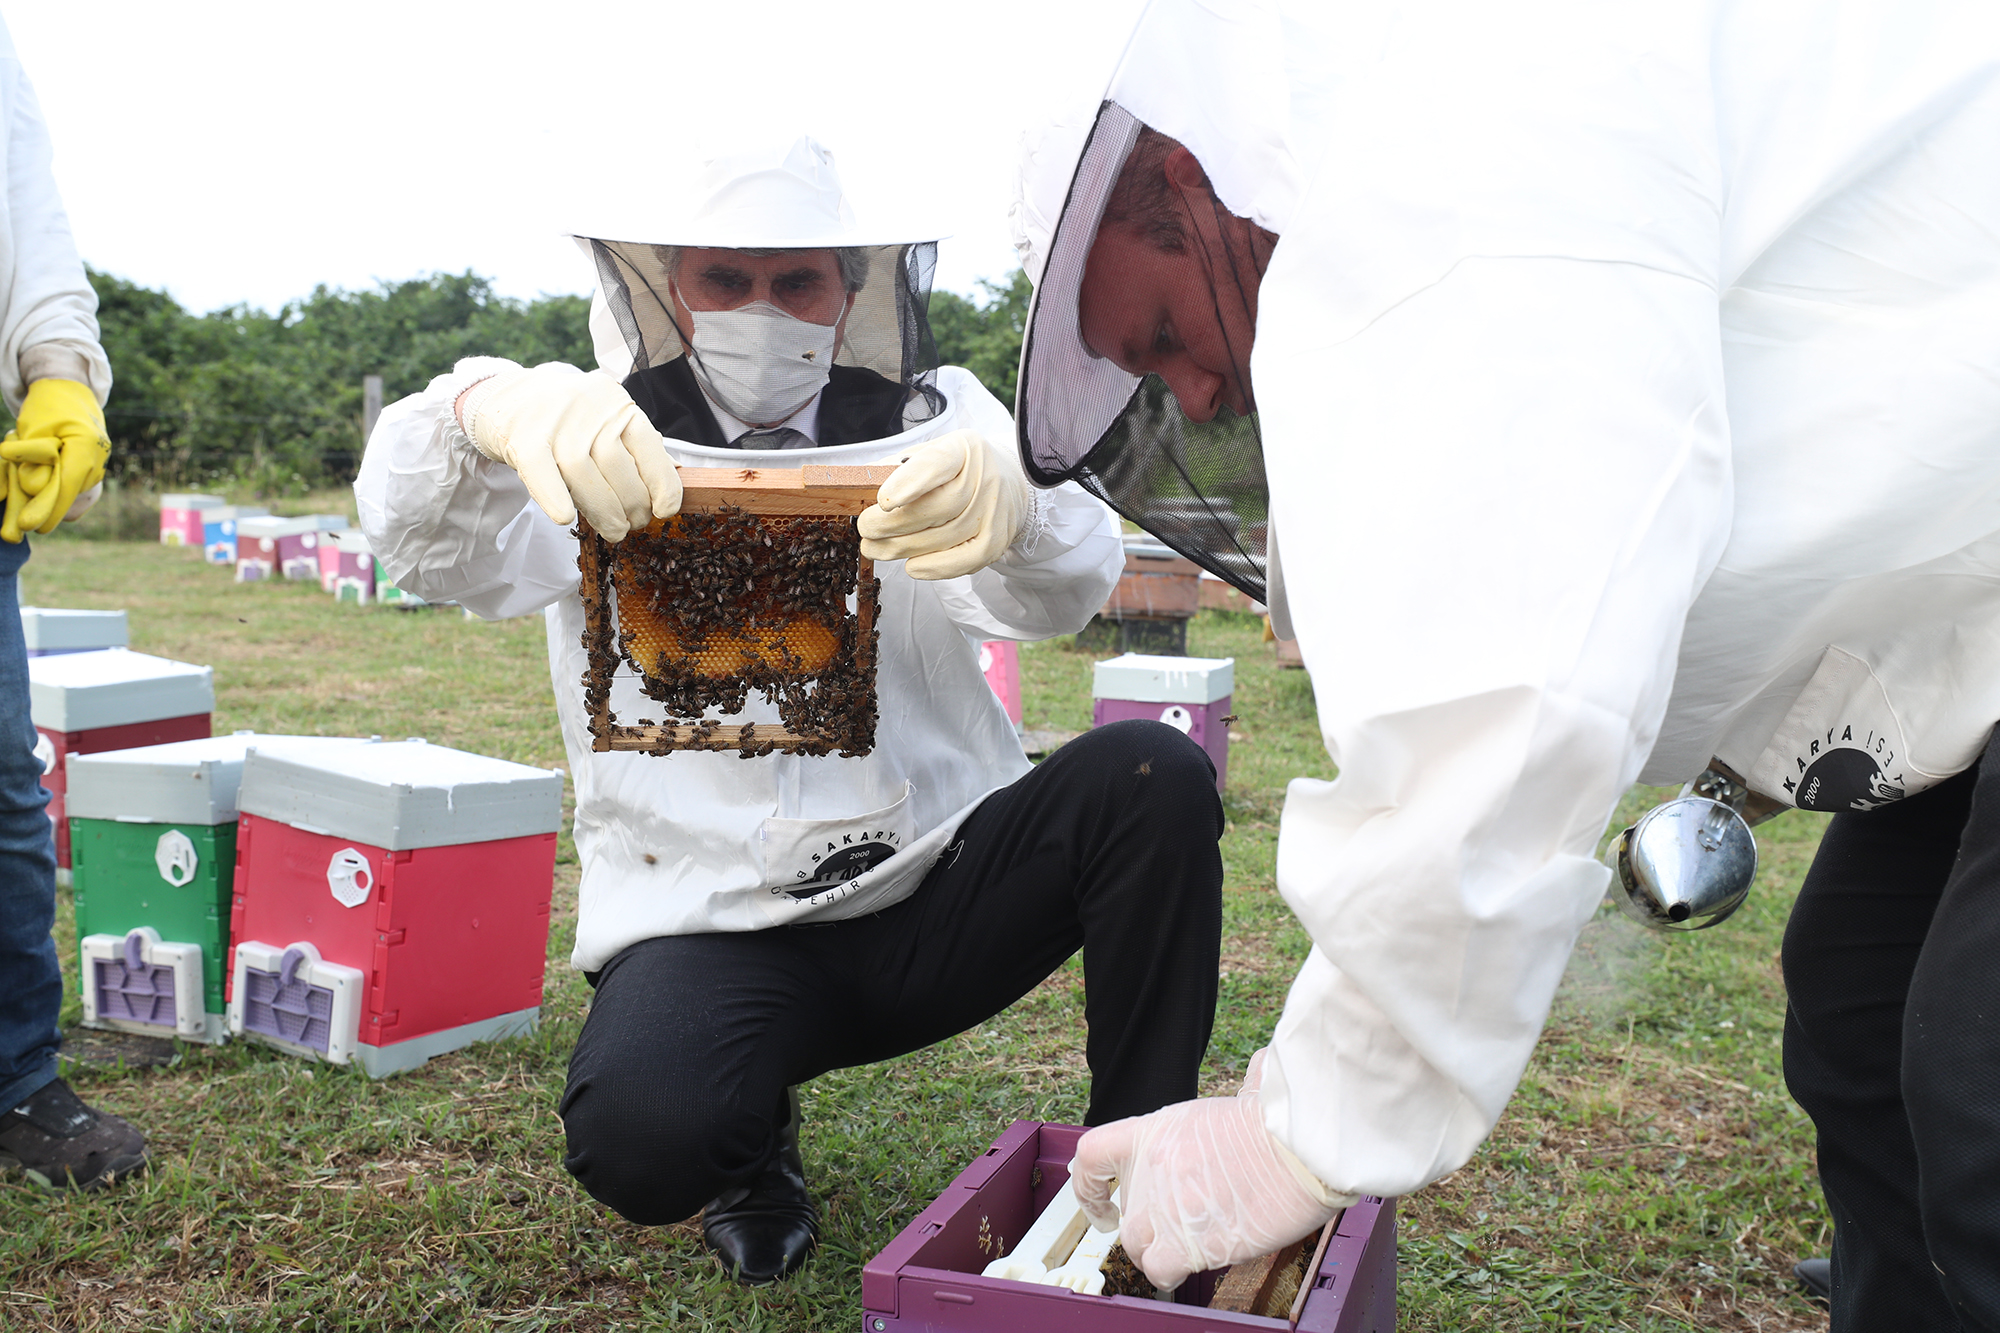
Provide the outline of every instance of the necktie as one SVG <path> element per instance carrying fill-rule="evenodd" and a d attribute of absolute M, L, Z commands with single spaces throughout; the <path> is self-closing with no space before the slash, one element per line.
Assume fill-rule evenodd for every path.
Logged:
<path fill-rule="evenodd" d="M 785 450 L 813 448 L 813 441 L 803 433 L 790 427 L 778 427 L 773 429 L 752 431 L 740 436 L 734 443 L 734 447 L 742 449 L 765 450 Z"/>

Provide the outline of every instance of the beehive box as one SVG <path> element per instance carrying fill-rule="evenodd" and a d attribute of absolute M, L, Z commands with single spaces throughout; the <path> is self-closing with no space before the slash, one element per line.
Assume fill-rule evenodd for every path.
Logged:
<path fill-rule="evenodd" d="M 1083 1127 L 1018 1120 L 879 1254 L 863 1267 L 864 1333 L 1221 1333 L 1225 1330 L 1300 1330 L 1306 1333 L 1391 1333 L 1395 1325 L 1395 1201 L 1367 1198 L 1339 1214 L 1326 1232 L 1288 1319 L 1207 1308 L 1220 1274 L 1191 1277 L 1172 1302 L 1125 1295 L 1087 1295 L 1060 1288 L 981 1276 L 985 1266 L 1018 1239 L 1063 1186 Z"/>
<path fill-rule="evenodd" d="M 168 493 L 160 496 L 160 542 L 165 545 L 201 548 L 205 545 L 204 522 L 205 511 L 222 506 L 225 502 L 224 497 L 197 493 Z"/>
<path fill-rule="evenodd" d="M 1218 792 L 1225 789 L 1234 659 L 1210 659 L 1129 654 L 1095 663 L 1093 683 L 1093 725 L 1138 718 L 1160 721 L 1185 733 L 1206 751 L 1215 765 Z"/>
<path fill-rule="evenodd" d="M 238 792 L 245 754 L 252 747 L 293 753 L 366 742 L 341 738 L 265 736 L 242 732 L 228 736 L 69 756 L 66 767 L 66 807 L 86 1026 L 116 1029 L 218 1042 L 226 1035 L 225 989 L 228 930 L 234 880 Z M 172 1023 L 175 1001 L 188 1001 L 189 989 L 157 956 L 159 946 L 170 946 L 193 980 L 192 1002 L 181 1004 L 178 1029 Z M 157 1002 L 148 1013 L 133 1001 L 134 987 Z M 151 930 L 151 949 L 133 936 Z"/>
<path fill-rule="evenodd" d="M 343 530 L 347 525 L 344 516 L 323 514 L 294 517 L 255 516 L 238 521 L 236 579 L 239 583 L 279 577 L 290 580 L 319 580 L 321 562 L 318 547 L 324 533 Z"/>
<path fill-rule="evenodd" d="M 375 601 L 376 578 L 375 562 L 364 534 L 357 530 L 343 530 L 324 534 L 319 544 L 320 574 L 323 590 L 339 600 L 366 605 Z"/>
<path fill-rule="evenodd" d="M 683 491 L 681 514 L 609 544 L 580 523 L 579 567 L 588 660 L 584 699 L 596 751 L 736 750 L 746 758 L 771 753 L 863 755 L 872 750 L 876 717 L 875 676 L 879 582 L 860 550 L 853 517 L 869 504 L 893 467 L 808 466 L 800 469 L 680 469 Z M 665 716 L 621 721 L 611 709 L 612 682 L 622 666 Z M 779 722 L 724 724 L 719 717 L 742 712 L 753 690 L 776 708 Z"/>
<path fill-rule="evenodd" d="M 978 659 L 982 673 L 1017 729 L 1021 727 L 1023 721 L 1019 648 L 1015 641 L 1004 640 L 981 642 Z"/>
<path fill-rule="evenodd" d="M 1077 645 L 1096 651 L 1114 648 L 1122 652 L 1180 654 L 1186 651 L 1187 624 L 1201 607 L 1201 569 L 1160 542 L 1142 534 L 1126 534 L 1124 541 L 1125 568 L 1104 607 L 1079 636 Z"/>
<path fill-rule="evenodd" d="M 109 611 L 74 610 L 23 606 L 19 609 L 28 656 L 33 657 L 124 647 L 129 643 L 127 616 L 123 610 Z"/>
<path fill-rule="evenodd" d="M 243 519 L 267 515 L 268 511 L 258 506 L 220 505 L 202 510 L 204 560 L 208 562 L 234 567 L 237 556 L 238 523 Z"/>
<path fill-rule="evenodd" d="M 70 835 L 65 802 L 67 757 L 208 737 L 214 700 L 211 669 L 117 648 L 30 658 L 29 665 L 31 715 L 45 750 L 47 766 L 41 782 L 52 793 L 48 813 L 54 824 L 59 869 L 70 869 Z"/>
<path fill-rule="evenodd" d="M 253 750 L 246 756 L 238 798 L 240 817 L 231 923 L 230 1032 L 299 1054 L 341 1063 L 353 1060 L 375 1078 L 419 1066 L 431 1057 L 469 1044 L 531 1030 L 538 1020 L 563 781 L 561 774 L 413 741 L 356 745 L 308 756 Z"/>

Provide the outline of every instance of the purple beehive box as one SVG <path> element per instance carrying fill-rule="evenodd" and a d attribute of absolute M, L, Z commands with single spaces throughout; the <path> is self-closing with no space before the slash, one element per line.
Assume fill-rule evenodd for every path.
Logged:
<path fill-rule="evenodd" d="M 320 574 L 319 542 L 323 533 L 346 529 L 346 518 L 335 515 L 309 515 L 298 517 L 262 516 L 242 519 L 238 525 L 236 577 L 240 583 L 272 578 L 319 580 Z"/>
<path fill-rule="evenodd" d="M 366 605 L 376 601 L 376 565 L 364 534 L 356 529 L 327 534 L 322 540 L 321 553 L 322 587 L 338 600 Z"/>
<path fill-rule="evenodd" d="M 197 493 L 168 493 L 160 496 L 160 542 L 167 545 L 182 545 L 198 549 L 204 546 L 204 511 L 221 506 L 225 503 L 224 497 Z"/>
<path fill-rule="evenodd" d="M 1228 726 L 1233 688 L 1233 660 L 1127 654 L 1095 664 L 1093 726 L 1129 719 L 1159 720 L 1184 732 L 1207 752 L 1215 766 L 1217 791 L 1225 789 L 1228 750 Z"/>
<path fill-rule="evenodd" d="M 863 1269 L 864 1333 L 1174 1333 L 1224 1333 L 1228 1330 L 1300 1330 L 1304 1333 L 1392 1333 L 1395 1323 L 1395 1201 L 1369 1197 L 1338 1214 L 1296 1321 L 1214 1310 L 1203 1305 L 1221 1274 L 1198 1274 L 1181 1288 L 1186 1304 L 1119 1296 L 1081 1294 L 1062 1288 L 983 1277 L 984 1266 L 1002 1254 L 1000 1238 L 1018 1239 L 1063 1186 L 1083 1127 L 1019 1120 Z"/>

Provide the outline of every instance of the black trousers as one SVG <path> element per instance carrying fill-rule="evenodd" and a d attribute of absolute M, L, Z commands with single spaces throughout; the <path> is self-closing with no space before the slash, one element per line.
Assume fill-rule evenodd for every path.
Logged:
<path fill-rule="evenodd" d="M 1083 949 L 1093 1125 L 1195 1097 L 1216 1001 L 1221 921 L 1221 809 L 1208 756 L 1185 735 L 1160 723 L 1130 720 L 1088 732 L 979 806 L 911 897 L 870 916 L 822 925 L 648 939 L 621 951 L 596 975 L 593 1006 L 573 1053 L 561 1111 L 567 1139 L 566 1166 L 590 1194 L 636 1224 L 664 1224 L 690 1217 L 714 1197 L 751 1179 L 768 1159 L 785 1120 L 784 1091 L 829 1070 L 881 1061 L 927 1046 L 988 1019 L 1040 983 L 1078 949 Z"/>
<path fill-rule="evenodd" d="M 1938 1330 L 2000 1331 L 2000 762 L 1991 743 L 1979 766 L 1921 794 L 1869 812 L 1835 816 L 1803 886 L 1785 935 L 1783 959 L 1789 1001 L 1784 1050 L 1787 1084 L 1817 1126 L 1821 1180 L 1833 1219 L 1833 1333 Z"/>

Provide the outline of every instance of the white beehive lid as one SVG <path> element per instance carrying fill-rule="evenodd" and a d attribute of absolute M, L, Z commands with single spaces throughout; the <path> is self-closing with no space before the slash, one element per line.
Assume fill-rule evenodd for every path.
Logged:
<path fill-rule="evenodd" d="M 1233 694 L 1233 660 L 1134 654 L 1130 653 L 1095 664 L 1093 691 L 1094 698 L 1181 704 L 1207 704 Z"/>
<path fill-rule="evenodd" d="M 262 507 L 246 505 L 219 505 L 203 510 L 204 523 L 228 521 L 237 521 L 253 517 L 268 515 L 268 510 Z"/>
<path fill-rule="evenodd" d="M 239 810 L 303 829 L 393 850 L 461 844 L 553 832 L 561 825 L 562 774 L 412 740 L 401 742 L 378 742 L 303 755 L 253 748 L 246 757 L 238 800 Z"/>
<path fill-rule="evenodd" d="M 357 738 L 281 736 L 239 732 L 232 735 L 66 757 L 67 788 L 66 813 L 73 817 L 162 824 L 217 825 L 233 822 L 238 815 L 237 798 L 246 752 L 251 748 L 309 758 L 327 749 L 368 744 Z"/>
<path fill-rule="evenodd" d="M 329 538 L 341 552 L 351 554 L 371 554 L 365 534 L 357 529 L 336 530 L 329 533 Z"/>
<path fill-rule="evenodd" d="M 27 648 L 32 651 L 99 649 L 127 646 L 129 640 L 127 618 L 125 610 L 98 611 L 46 608 L 22 606 L 20 613 Z"/>
<path fill-rule="evenodd" d="M 310 514 L 302 517 L 312 521 L 314 531 L 318 532 L 331 533 L 346 530 L 349 525 L 347 516 L 335 514 Z"/>
<path fill-rule="evenodd" d="M 238 524 L 238 534 L 240 538 L 254 539 L 293 536 L 317 531 L 316 521 L 309 517 L 284 517 L 262 515 L 242 518 Z"/>
<path fill-rule="evenodd" d="M 209 509 L 225 505 L 225 497 L 200 493 L 166 493 L 159 496 L 159 505 L 164 510 Z"/>
<path fill-rule="evenodd" d="M 214 698 L 211 668 L 178 662 L 120 648 L 33 657 L 29 659 L 31 717 L 36 726 L 55 732 L 67 733 L 213 712 Z"/>

